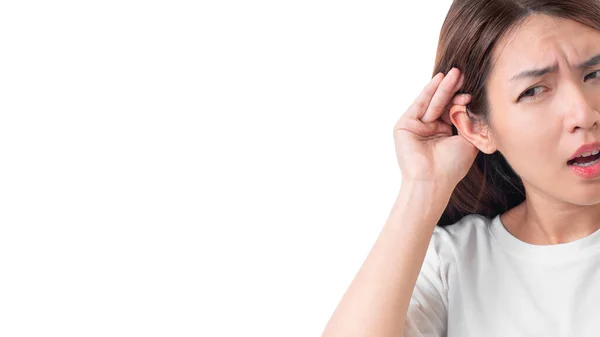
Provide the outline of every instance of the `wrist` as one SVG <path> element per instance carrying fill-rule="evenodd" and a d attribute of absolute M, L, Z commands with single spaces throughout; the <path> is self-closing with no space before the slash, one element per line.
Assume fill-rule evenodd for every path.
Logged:
<path fill-rule="evenodd" d="M 445 185 L 440 185 L 439 183 L 430 181 L 424 181 L 402 180 L 400 191 L 398 195 L 398 199 L 401 203 L 410 207 L 425 207 L 433 212 L 443 212 L 449 201 L 452 194 L 453 190 Z"/>
<path fill-rule="evenodd" d="M 438 182 L 434 181 L 415 180 L 403 179 L 401 182 L 400 190 L 409 191 L 407 190 L 419 191 L 425 193 L 429 193 L 438 196 L 443 197 L 447 196 L 449 198 L 452 193 L 454 189 L 447 186 Z"/>

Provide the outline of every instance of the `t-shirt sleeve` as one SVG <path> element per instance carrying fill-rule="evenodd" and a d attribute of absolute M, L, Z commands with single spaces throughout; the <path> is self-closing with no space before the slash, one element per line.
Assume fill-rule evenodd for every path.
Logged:
<path fill-rule="evenodd" d="M 434 231 L 426 253 L 422 267 L 417 280 L 415 286 L 409 305 L 404 327 L 404 337 L 445 337 L 447 333 L 447 283 L 445 275 L 447 275 L 447 259 L 440 259 L 440 250 L 443 239 L 439 233 L 444 230 L 437 226 Z"/>

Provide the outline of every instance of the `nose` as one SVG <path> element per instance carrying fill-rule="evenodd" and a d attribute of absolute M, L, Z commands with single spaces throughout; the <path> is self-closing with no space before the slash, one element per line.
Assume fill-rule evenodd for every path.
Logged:
<path fill-rule="evenodd" d="M 591 93 L 586 93 L 581 87 L 576 84 L 570 86 L 571 90 L 567 94 L 567 100 L 569 103 L 567 108 L 566 123 L 567 130 L 570 132 L 575 132 L 578 128 L 586 130 L 591 130 L 598 127 L 600 123 L 600 115 L 598 107 L 598 100 L 590 95 L 594 94 L 597 95 L 597 92 Z"/>

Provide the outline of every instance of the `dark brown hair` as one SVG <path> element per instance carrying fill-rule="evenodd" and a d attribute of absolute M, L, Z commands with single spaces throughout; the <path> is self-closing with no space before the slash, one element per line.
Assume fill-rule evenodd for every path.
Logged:
<path fill-rule="evenodd" d="M 573 20 L 590 27 L 600 30 L 600 0 L 455 0 L 451 6 L 441 29 L 433 74 L 441 72 L 445 74 L 453 67 L 457 67 L 464 75 L 464 84 L 459 93 L 469 93 L 473 97 L 467 107 L 467 116 L 479 126 L 489 126 L 489 107 L 485 84 L 493 66 L 492 61 L 493 50 L 499 40 L 506 34 L 512 34 L 531 14 L 543 14 Z M 500 152 L 496 151 L 492 155 L 479 152 L 469 171 L 456 187 L 437 225 L 444 226 L 455 223 L 466 215 L 475 213 L 490 217 L 500 214 L 519 204 L 525 200 L 525 191 L 521 178 L 512 168 Z M 458 135 L 456 127 L 452 126 L 453 135 Z"/>

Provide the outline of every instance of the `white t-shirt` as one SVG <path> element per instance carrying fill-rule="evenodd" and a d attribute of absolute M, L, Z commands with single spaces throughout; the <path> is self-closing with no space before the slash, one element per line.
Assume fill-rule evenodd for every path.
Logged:
<path fill-rule="evenodd" d="M 508 232 L 498 216 L 491 218 L 476 214 L 470 214 L 450 226 L 435 228 L 409 306 L 404 333 L 404 337 L 526 337 L 540 336 L 600 337 L 600 230 L 584 238 L 567 243 L 551 245 L 533 245 L 520 240 Z"/>

